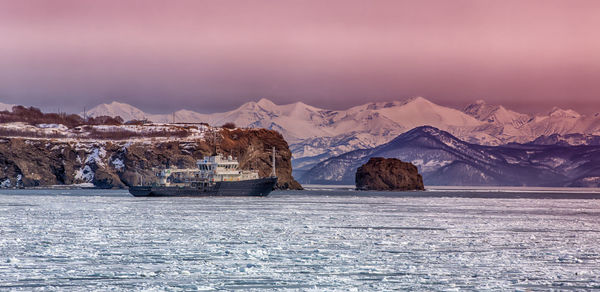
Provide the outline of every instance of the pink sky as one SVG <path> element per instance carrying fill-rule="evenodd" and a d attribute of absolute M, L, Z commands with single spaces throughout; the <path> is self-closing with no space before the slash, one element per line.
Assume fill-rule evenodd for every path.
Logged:
<path fill-rule="evenodd" d="M 76 111 L 115 99 L 133 104 L 148 111 L 161 112 L 184 108 L 207 112 L 230 109 L 246 101 L 267 97 L 279 103 L 298 101 L 329 108 L 344 108 L 370 101 L 394 100 L 421 95 L 441 104 L 460 107 L 479 98 L 525 111 L 544 111 L 555 105 L 572 108 L 588 113 L 600 111 L 600 1 L 484 1 L 147 1 L 54 1 L 0 0 L 0 101 L 53 108 L 60 107 Z"/>

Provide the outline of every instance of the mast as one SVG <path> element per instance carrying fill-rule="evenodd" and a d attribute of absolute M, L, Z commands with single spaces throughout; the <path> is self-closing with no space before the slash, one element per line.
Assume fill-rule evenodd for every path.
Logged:
<path fill-rule="evenodd" d="M 276 150 L 274 146 L 272 149 L 272 172 L 271 176 L 274 177 L 276 177 Z"/>

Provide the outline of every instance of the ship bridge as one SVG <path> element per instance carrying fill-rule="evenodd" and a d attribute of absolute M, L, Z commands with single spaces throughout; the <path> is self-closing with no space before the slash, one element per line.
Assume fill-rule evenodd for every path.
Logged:
<path fill-rule="evenodd" d="M 197 165 L 200 172 L 200 178 L 206 179 L 212 181 L 235 181 L 253 179 L 258 179 L 258 173 L 254 171 L 243 171 L 239 170 L 239 162 L 230 155 L 226 157 L 219 155 L 213 156 L 206 156 L 202 159 L 197 161 Z"/>

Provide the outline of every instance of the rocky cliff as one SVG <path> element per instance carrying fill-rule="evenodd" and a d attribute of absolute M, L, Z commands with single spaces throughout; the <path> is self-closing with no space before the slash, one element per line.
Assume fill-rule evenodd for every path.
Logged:
<path fill-rule="evenodd" d="M 189 138 L 112 140 L 21 138 L 0 138 L 0 184 L 4 187 L 13 187 L 19 185 L 26 187 L 91 183 L 98 188 L 123 188 L 143 182 L 146 184 L 157 181 L 156 172 L 168 166 L 175 166 L 181 168 L 194 168 L 196 160 L 212 153 L 215 149 L 214 142 L 204 138 L 190 139 Z M 220 152 L 239 158 L 241 169 L 257 169 L 261 177 L 268 176 L 271 171 L 271 148 L 276 146 L 277 152 L 276 162 L 278 179 L 277 189 L 301 189 L 300 184 L 291 177 L 291 155 L 287 143 L 280 134 L 275 131 L 260 129 L 223 129 L 218 131 Z"/>
<path fill-rule="evenodd" d="M 356 172 L 356 187 L 360 190 L 393 190 L 397 191 L 418 190 L 424 190 L 423 180 L 416 166 L 410 163 L 403 162 L 399 159 L 391 158 L 388 159 L 379 157 L 375 157 L 370 159 L 367 163 L 358 168 Z"/>

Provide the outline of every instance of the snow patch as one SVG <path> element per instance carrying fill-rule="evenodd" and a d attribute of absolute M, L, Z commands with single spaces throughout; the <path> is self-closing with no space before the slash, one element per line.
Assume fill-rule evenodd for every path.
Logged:
<path fill-rule="evenodd" d="M 47 129 L 55 129 L 63 131 L 67 131 L 68 129 L 68 127 L 64 125 L 60 124 L 37 124 L 37 127 Z"/>
<path fill-rule="evenodd" d="M 85 165 L 82 169 L 76 171 L 75 176 L 75 180 L 78 180 L 88 182 L 92 182 L 94 178 L 95 174 L 94 172 L 89 165 Z"/>
<path fill-rule="evenodd" d="M 106 155 L 106 150 L 102 147 L 98 148 L 93 149 L 91 154 L 87 156 L 85 163 L 88 164 L 95 164 L 99 166 L 105 166 L 104 162 L 102 160 Z"/>
<path fill-rule="evenodd" d="M 10 179 L 6 178 L 8 179 L 3 180 L 0 184 L 0 188 L 10 188 L 12 185 Z"/>
<path fill-rule="evenodd" d="M 120 170 L 118 171 L 123 171 L 125 167 L 124 162 L 122 159 L 118 158 L 114 158 L 111 162 L 111 163 L 115 169 Z"/>

